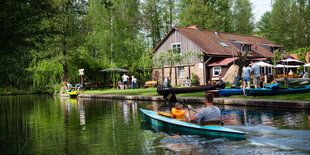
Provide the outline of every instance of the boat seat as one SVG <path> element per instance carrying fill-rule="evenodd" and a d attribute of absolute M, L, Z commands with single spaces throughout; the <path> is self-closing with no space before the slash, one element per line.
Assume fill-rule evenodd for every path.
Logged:
<path fill-rule="evenodd" d="M 204 121 L 202 125 L 206 126 L 207 125 L 217 125 L 222 126 L 225 124 L 220 120 L 206 120 L 208 121 Z"/>
<path fill-rule="evenodd" d="M 158 112 L 158 116 L 159 115 L 167 117 L 172 118 L 173 115 L 171 113 L 163 112 Z"/>

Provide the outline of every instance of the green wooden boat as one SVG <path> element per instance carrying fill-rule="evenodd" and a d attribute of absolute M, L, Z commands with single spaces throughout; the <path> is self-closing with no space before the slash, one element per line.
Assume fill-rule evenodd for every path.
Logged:
<path fill-rule="evenodd" d="M 176 129 L 176 131 L 181 131 L 182 134 L 195 135 L 199 135 L 214 138 L 225 138 L 237 140 L 245 140 L 247 137 L 247 133 L 245 132 L 240 131 L 224 127 L 220 125 L 207 125 L 203 126 L 196 124 L 178 120 L 170 118 L 169 116 L 159 115 L 159 112 L 152 111 L 143 109 L 140 108 L 142 118 L 153 125 L 170 128 L 171 129 Z"/>
<path fill-rule="evenodd" d="M 256 88 L 258 89 L 252 88 L 246 88 L 245 91 L 246 95 L 249 96 L 257 96 L 272 95 L 289 94 L 294 94 L 301 93 L 310 92 L 310 85 L 307 85 L 305 86 L 293 88 L 278 88 L 274 89 L 266 88 Z"/>

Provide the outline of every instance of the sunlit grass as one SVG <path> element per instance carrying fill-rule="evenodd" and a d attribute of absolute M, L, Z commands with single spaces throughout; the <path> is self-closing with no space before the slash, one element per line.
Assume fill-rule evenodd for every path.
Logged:
<path fill-rule="evenodd" d="M 129 95 L 134 95 L 151 96 L 157 96 L 160 94 L 157 94 L 157 88 L 143 88 L 133 89 L 129 89 L 119 90 L 111 88 L 106 88 L 108 89 L 92 90 L 87 90 L 83 93 L 88 94 L 112 94 Z"/>
<path fill-rule="evenodd" d="M 161 96 L 156 92 L 157 88 L 144 88 L 132 89 L 118 90 L 111 88 L 106 88 L 108 89 L 92 90 L 87 90 L 83 92 L 86 94 L 110 94 L 129 95 L 133 95 L 152 96 Z M 305 100 L 310 101 L 310 93 L 302 93 L 298 94 L 281 95 L 265 96 L 250 96 L 236 95 L 224 97 L 227 98 L 233 98 L 252 99 L 263 99 L 282 100 Z M 202 91 L 203 92 L 187 93 L 181 94 L 177 94 L 177 96 L 188 97 L 202 97 L 204 96 L 204 92 Z"/>
<path fill-rule="evenodd" d="M 310 101 L 310 93 L 301 93 L 299 94 L 288 94 L 280 95 L 264 96 L 250 96 L 236 95 L 228 96 L 225 98 L 235 98 L 252 99 L 263 99 L 280 100 L 301 100 Z"/>

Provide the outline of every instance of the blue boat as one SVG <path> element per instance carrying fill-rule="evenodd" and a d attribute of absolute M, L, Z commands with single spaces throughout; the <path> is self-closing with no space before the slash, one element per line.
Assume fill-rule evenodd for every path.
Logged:
<path fill-rule="evenodd" d="M 238 95 L 243 95 L 243 90 L 241 89 L 220 89 L 219 92 L 219 96 L 223 96 Z M 265 88 L 274 89 L 278 89 L 280 87 L 280 83 L 275 83 L 277 84 L 273 84 L 265 86 Z"/>
<path fill-rule="evenodd" d="M 238 95 L 242 95 L 243 94 L 243 90 L 241 89 L 219 89 L 219 96 L 223 96 Z"/>
<path fill-rule="evenodd" d="M 272 95 L 289 94 L 294 94 L 301 93 L 310 92 L 310 85 L 308 85 L 304 86 L 295 88 L 277 88 L 273 89 L 267 88 L 256 88 L 258 89 L 250 88 L 246 88 L 245 91 L 246 95 L 249 96 L 257 96 Z"/>
<path fill-rule="evenodd" d="M 220 125 L 206 125 L 204 126 L 196 124 L 178 120 L 172 118 L 167 115 L 167 116 L 157 114 L 160 112 L 158 112 L 142 109 L 140 108 L 141 113 L 144 120 L 149 123 L 156 126 L 169 128 L 172 129 L 176 129 L 177 131 L 181 131 L 182 134 L 193 135 L 199 135 L 214 138 L 225 138 L 237 140 L 245 140 L 247 137 L 247 133 L 245 132 L 240 131 L 224 127 Z"/>

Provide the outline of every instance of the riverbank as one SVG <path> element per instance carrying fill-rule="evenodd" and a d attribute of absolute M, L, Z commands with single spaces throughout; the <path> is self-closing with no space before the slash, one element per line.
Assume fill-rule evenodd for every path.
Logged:
<path fill-rule="evenodd" d="M 226 105 L 247 106 L 256 106 L 261 107 L 282 108 L 291 108 L 306 109 L 310 109 L 310 101 L 287 100 L 281 100 L 259 99 L 252 99 L 232 98 L 215 98 L 213 102 L 217 105 Z M 81 94 L 77 97 L 80 98 L 87 98 L 108 99 L 127 100 L 131 100 L 152 101 L 163 102 L 165 101 L 163 97 L 161 96 L 151 96 L 135 95 L 131 95 L 109 94 Z M 185 103 L 198 103 L 202 104 L 204 99 L 203 97 L 178 97 L 178 100 Z M 70 97 L 66 94 L 62 94 L 61 97 Z"/>
<path fill-rule="evenodd" d="M 92 90 L 87 90 L 83 93 L 88 94 L 98 94 L 102 95 L 104 94 L 127 95 L 132 95 L 151 96 L 160 96 L 157 92 L 157 88 L 146 88 L 132 89 L 120 90 L 112 89 L 108 88 L 110 89 Z M 224 97 L 222 98 L 231 98 L 250 99 L 259 99 L 282 100 L 291 100 L 296 101 L 294 100 L 305 101 L 310 101 L 310 93 L 301 93 L 299 94 L 280 95 L 264 96 L 250 96 L 236 95 Z M 178 97 L 203 97 L 205 93 L 205 92 L 201 91 L 203 92 L 187 93 L 181 94 L 177 94 Z"/>

